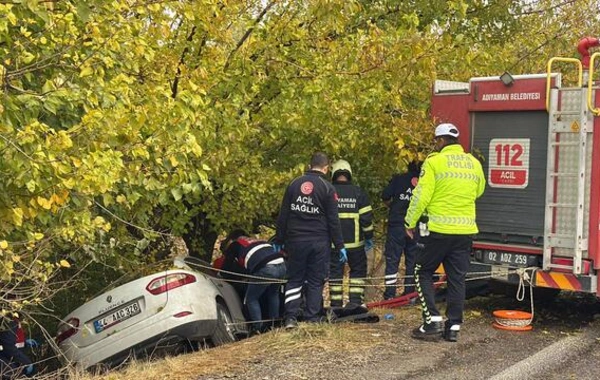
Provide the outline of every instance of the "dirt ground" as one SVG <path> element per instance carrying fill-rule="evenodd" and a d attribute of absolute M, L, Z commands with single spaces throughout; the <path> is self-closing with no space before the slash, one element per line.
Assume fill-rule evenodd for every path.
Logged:
<path fill-rule="evenodd" d="M 343 324 L 329 326 L 335 330 L 349 330 L 339 335 L 351 343 L 340 349 L 332 337 L 318 336 L 320 344 L 306 344 L 319 334 L 318 329 L 306 324 L 294 332 L 278 331 L 249 339 L 244 342 L 248 349 L 257 354 L 247 357 L 228 370 L 190 378 L 207 380 L 212 379 L 341 379 L 477 379 L 486 378 L 496 374 L 567 335 L 580 333 L 582 329 L 598 328 L 593 320 L 600 315 L 600 307 L 595 299 L 576 296 L 561 297 L 550 303 L 535 306 L 537 315 L 533 330 L 529 332 L 510 332 L 498 330 L 492 327 L 492 311 L 500 309 L 519 309 L 529 311 L 530 306 L 505 297 L 491 296 L 472 299 L 467 303 L 466 320 L 458 343 L 417 341 L 410 337 L 410 332 L 420 321 L 417 306 L 393 310 L 375 310 L 380 316 L 393 315 L 393 319 L 383 319 L 378 324 Z M 279 349 L 266 352 L 260 347 L 262 342 L 268 343 L 270 339 L 288 340 L 290 347 L 272 346 Z M 560 369 L 548 367 L 548 373 L 540 376 L 558 376 Z"/>
<path fill-rule="evenodd" d="M 220 380 L 227 379 L 277 380 L 282 379 L 372 380 L 403 379 L 487 379 L 565 337 L 591 330 L 600 337 L 600 303 L 596 297 L 567 292 L 545 302 L 535 296 L 533 330 L 529 332 L 514 332 L 498 330 L 492 327 L 492 311 L 501 309 L 531 311 L 530 298 L 519 303 L 514 296 L 498 295 L 479 296 L 468 300 L 465 309 L 465 320 L 457 343 L 417 341 L 411 338 L 410 331 L 421 323 L 419 306 L 371 310 L 380 316 L 380 322 L 369 324 L 350 323 L 328 324 L 301 324 L 298 329 L 290 331 L 279 329 L 225 346 L 147 363 L 137 363 L 120 371 L 108 373 L 103 379 L 135 380 L 172 379 Z M 598 356 L 579 357 L 570 367 L 558 368 L 550 362 L 545 372 L 536 377 L 541 379 L 588 378 L 581 368 L 597 368 L 599 362 L 590 367 L 588 362 Z M 381 260 L 372 260 L 370 273 L 382 273 Z M 371 300 L 380 298 L 382 289 L 371 287 L 367 296 Z M 589 352 L 600 352 L 599 342 Z M 568 370 L 569 376 L 564 376 L 562 369 Z"/>

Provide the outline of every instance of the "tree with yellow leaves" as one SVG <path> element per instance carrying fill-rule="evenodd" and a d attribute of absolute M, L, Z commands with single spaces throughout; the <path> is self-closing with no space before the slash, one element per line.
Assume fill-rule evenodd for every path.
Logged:
<path fill-rule="evenodd" d="M 572 45 L 594 25 L 583 21 L 592 2 L 437 1 L 359 0 L 268 1 L 216 0 L 191 1 L 113 0 L 0 1 L 0 205 L 0 301 L 5 312 L 43 303 L 66 279 L 85 269 L 83 278 L 91 278 L 90 261 L 124 272 L 154 259 L 155 241 L 183 235 L 192 254 L 210 258 L 217 234 L 233 225 L 247 228 L 272 222 L 285 184 L 301 172 L 308 156 L 317 149 L 352 161 L 358 182 L 375 198 L 391 174 L 416 157 L 428 153 L 432 123 L 428 114 L 430 88 L 435 78 L 459 80 L 511 70 L 515 74 L 543 70 L 546 55 L 570 54 Z M 8 293 L 19 295 L 19 301 L 2 297 Z"/>

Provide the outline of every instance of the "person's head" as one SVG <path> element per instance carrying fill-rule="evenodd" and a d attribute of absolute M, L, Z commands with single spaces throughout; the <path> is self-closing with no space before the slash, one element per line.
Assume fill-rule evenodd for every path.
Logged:
<path fill-rule="evenodd" d="M 350 164 L 346 160 L 340 159 L 333 163 L 331 168 L 332 174 L 332 182 L 350 182 L 352 178 L 352 170 Z"/>
<path fill-rule="evenodd" d="M 442 150 L 445 146 L 458 143 L 459 131 L 457 127 L 453 124 L 449 123 L 442 123 L 437 126 L 435 130 L 435 135 L 434 139 L 436 151 Z"/>
<path fill-rule="evenodd" d="M 321 152 L 315 152 L 311 158 L 310 165 L 310 169 L 313 170 L 321 171 L 322 173 L 327 174 L 329 165 L 329 159 L 327 155 L 325 153 Z"/>
<path fill-rule="evenodd" d="M 408 171 L 411 173 L 419 173 L 421 169 L 422 163 L 423 162 L 415 159 L 408 164 Z"/>
<path fill-rule="evenodd" d="M 234 243 L 239 237 L 246 236 L 247 236 L 247 234 L 244 230 L 240 229 L 233 229 L 221 243 L 220 246 L 220 250 L 223 254 L 227 254 L 228 251 L 238 245 L 235 244 L 231 244 Z"/>

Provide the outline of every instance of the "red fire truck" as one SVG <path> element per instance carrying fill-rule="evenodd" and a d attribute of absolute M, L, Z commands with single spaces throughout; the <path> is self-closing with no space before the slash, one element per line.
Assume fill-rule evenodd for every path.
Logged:
<path fill-rule="evenodd" d="M 600 88 L 593 80 L 595 63 L 600 53 L 589 54 L 589 49 L 600 45 L 599 39 L 588 37 L 581 40 L 578 47 L 582 59 L 554 57 L 548 62 L 546 74 L 516 75 L 505 73 L 498 77 L 471 78 L 468 83 L 436 80 L 433 90 L 431 113 L 436 122 L 451 122 L 460 128 L 460 143 L 469 151 L 481 159 L 487 179 L 486 191 L 477 204 L 477 222 L 480 232 L 474 242 L 472 261 L 490 269 L 492 278 L 515 283 L 527 267 L 533 286 L 600 294 L 600 135 Z M 575 79 L 571 85 L 561 85 L 568 69 Z"/>

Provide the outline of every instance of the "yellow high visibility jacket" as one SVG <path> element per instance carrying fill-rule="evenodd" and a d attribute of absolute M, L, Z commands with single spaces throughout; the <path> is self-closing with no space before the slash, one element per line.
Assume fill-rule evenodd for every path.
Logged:
<path fill-rule="evenodd" d="M 468 235 L 477 233 L 475 200 L 483 194 L 486 182 L 481 163 L 473 156 L 465 152 L 461 145 L 453 144 L 445 147 L 438 153 L 433 153 L 429 155 L 422 166 L 419 182 L 414 190 L 405 220 L 406 228 L 415 228 L 420 217 L 425 213 L 429 218 L 428 227 L 430 231 L 445 234 Z"/>

